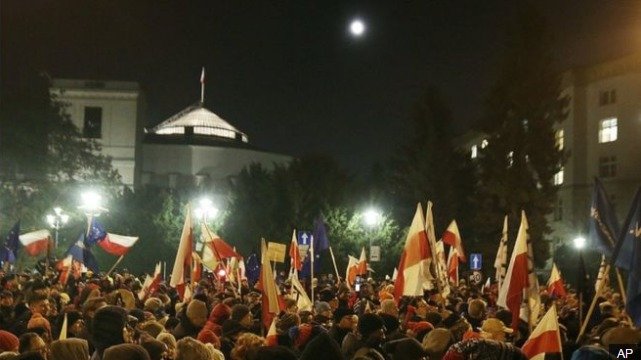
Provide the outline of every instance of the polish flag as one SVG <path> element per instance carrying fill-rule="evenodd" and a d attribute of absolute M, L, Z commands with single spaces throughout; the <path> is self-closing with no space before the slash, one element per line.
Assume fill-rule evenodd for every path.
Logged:
<path fill-rule="evenodd" d="M 432 255 L 428 241 L 422 207 L 419 203 L 407 236 L 404 249 L 401 255 L 394 289 L 394 296 L 396 300 L 403 296 L 422 296 L 424 284 L 432 278 L 429 272 L 429 266 Z"/>
<path fill-rule="evenodd" d="M 458 285 L 459 281 L 459 272 L 458 274 L 459 259 L 456 248 L 451 247 L 448 256 L 447 265 L 448 271 L 447 269 L 449 279 L 454 285 Z"/>
<path fill-rule="evenodd" d="M 132 248 L 134 244 L 138 241 L 139 237 L 126 236 L 108 233 L 106 237 L 102 240 L 97 243 L 103 250 L 110 254 L 118 256 L 123 256 Z"/>
<path fill-rule="evenodd" d="M 202 224 L 202 232 L 204 240 L 204 246 L 208 248 L 213 256 L 215 256 L 216 260 L 220 262 L 223 259 L 230 258 L 234 257 L 241 258 L 242 256 L 236 252 L 234 248 L 224 241 L 221 237 L 214 233 L 209 228 L 206 224 Z"/>
<path fill-rule="evenodd" d="M 366 274 L 367 274 L 368 268 L 367 260 L 366 255 L 365 249 L 363 246 L 358 263 L 358 270 L 357 270 L 359 275 Z"/>
<path fill-rule="evenodd" d="M 302 261 L 301 263 L 300 253 L 297 241 L 296 230 L 294 230 L 292 236 L 289 252 L 290 260 L 290 273 L 293 273 L 293 271 L 300 271 L 302 267 Z"/>
<path fill-rule="evenodd" d="M 19 236 L 19 240 L 24 247 L 28 255 L 33 256 L 37 256 L 48 249 L 51 240 L 51 236 L 49 230 L 37 230 L 39 231 L 30 232 Z"/>
<path fill-rule="evenodd" d="M 549 310 L 541 320 L 522 347 L 522 350 L 529 360 L 544 360 L 546 354 L 558 354 L 562 353 L 562 346 L 559 329 L 557 314 L 555 306 L 551 306 Z"/>
<path fill-rule="evenodd" d="M 271 322 L 271 324 L 268 331 L 265 339 L 266 341 L 266 346 L 270 347 L 274 347 L 278 346 L 278 335 L 276 327 L 276 323 L 277 319 L 278 318 L 274 317 Z"/>
<path fill-rule="evenodd" d="M 500 289 L 497 304 L 512 311 L 513 316 L 511 328 L 516 332 L 519 324 L 519 318 L 524 318 L 532 328 L 536 322 L 540 305 L 540 297 L 538 291 L 538 281 L 533 271 L 532 256 L 531 245 L 528 238 L 528 222 L 524 211 L 522 211 L 521 218 L 521 222 L 512 254 L 505 278 Z"/>
<path fill-rule="evenodd" d="M 273 318 L 282 310 L 281 301 L 279 291 L 274 279 L 270 262 L 267 253 L 267 246 L 263 238 L 261 241 L 261 263 L 260 278 L 259 283 L 255 286 L 262 292 L 262 323 L 265 328 L 269 328 Z"/>
<path fill-rule="evenodd" d="M 59 272 L 59 276 L 58 281 L 61 284 L 66 285 L 70 274 L 72 270 L 73 260 L 72 255 L 67 255 L 64 259 L 59 261 L 57 265 L 57 268 Z"/>
<path fill-rule="evenodd" d="M 188 204 L 187 207 L 186 216 L 173 268 L 170 280 L 170 286 L 176 288 L 180 296 L 181 300 L 185 298 L 186 277 L 190 272 L 190 268 L 192 260 L 193 239 L 191 217 L 191 208 Z"/>
<path fill-rule="evenodd" d="M 567 295 L 564 284 L 559 271 L 555 264 L 553 262 L 552 272 L 551 270 L 551 275 L 548 282 L 548 293 L 555 296 L 560 297 L 564 297 Z"/>
<path fill-rule="evenodd" d="M 442 236 L 442 241 L 446 244 L 456 248 L 458 257 L 462 262 L 466 262 L 466 257 L 463 249 L 462 242 L 459 230 L 456 221 L 452 220 L 448 227 Z"/>
<path fill-rule="evenodd" d="M 359 268 L 358 263 L 358 259 L 350 255 L 348 255 L 348 264 L 347 266 L 345 279 L 346 279 L 348 285 L 351 287 L 354 285 Z"/>
<path fill-rule="evenodd" d="M 190 279 L 191 283 L 194 284 L 198 283 L 201 280 L 202 276 L 202 262 L 200 258 L 196 252 L 192 252 L 192 271 Z"/>

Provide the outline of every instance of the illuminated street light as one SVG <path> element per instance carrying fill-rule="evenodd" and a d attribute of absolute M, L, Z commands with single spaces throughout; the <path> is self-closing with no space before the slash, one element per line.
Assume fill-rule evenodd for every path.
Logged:
<path fill-rule="evenodd" d="M 65 214 L 61 207 L 56 207 L 52 210 L 54 210 L 54 214 L 50 214 L 46 215 L 46 219 L 48 223 L 55 231 L 54 248 L 57 248 L 59 235 L 59 229 L 63 227 L 67 223 L 69 219 L 69 215 Z"/>
<path fill-rule="evenodd" d="M 349 28 L 351 34 L 355 37 L 359 37 L 363 35 L 366 29 L 366 27 L 363 21 L 359 19 L 355 19 L 351 21 Z"/>
<path fill-rule="evenodd" d="M 586 241 L 585 237 L 579 236 L 573 240 L 574 245 L 576 249 L 581 250 L 585 247 Z"/>
<path fill-rule="evenodd" d="M 79 208 L 85 211 L 88 216 L 98 216 L 102 212 L 108 211 L 102 207 L 102 196 L 96 192 L 89 190 L 91 191 L 86 191 L 81 194 L 81 204 Z"/>
<path fill-rule="evenodd" d="M 194 211 L 195 216 L 203 222 L 207 223 L 210 219 L 214 219 L 218 215 L 219 209 L 214 206 L 212 201 L 208 198 L 202 198 L 198 201 L 199 205 Z"/>
<path fill-rule="evenodd" d="M 380 222 L 382 218 L 382 216 L 380 212 L 374 209 L 370 208 L 364 213 L 363 218 L 366 225 L 371 228 L 378 225 Z"/>

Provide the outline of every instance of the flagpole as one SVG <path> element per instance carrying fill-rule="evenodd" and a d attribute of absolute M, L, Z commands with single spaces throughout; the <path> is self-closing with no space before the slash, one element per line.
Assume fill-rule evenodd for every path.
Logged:
<path fill-rule="evenodd" d="M 201 83 L 201 104 L 204 104 L 204 98 L 205 80 L 205 68 L 203 67 L 200 81 Z"/>
<path fill-rule="evenodd" d="M 337 279 L 337 283 L 340 282 L 340 276 L 337 267 L 334 254 L 331 246 L 329 246 L 329 249 L 333 264 L 336 273 Z"/>
<path fill-rule="evenodd" d="M 602 281 L 597 289 L 587 313 L 585 318 L 581 326 L 580 331 L 575 342 L 578 343 L 584 334 L 589 321 L 590 320 L 596 304 L 596 302 L 600 295 L 602 291 L 604 285 L 604 281 Z M 607 264 L 604 272 L 605 276 L 609 276 L 610 266 L 611 265 Z"/>
<path fill-rule="evenodd" d="M 314 262 L 315 258 L 314 249 L 314 237 L 312 234 L 310 241 L 310 250 L 311 254 L 310 267 L 310 292 L 312 297 L 311 300 L 313 304 L 315 300 L 314 293 L 314 286 L 313 282 L 314 278 Z"/>
<path fill-rule="evenodd" d="M 106 274 L 105 276 L 107 277 L 113 272 L 116 267 L 123 259 L 125 255 L 121 255 L 115 263 Z"/>

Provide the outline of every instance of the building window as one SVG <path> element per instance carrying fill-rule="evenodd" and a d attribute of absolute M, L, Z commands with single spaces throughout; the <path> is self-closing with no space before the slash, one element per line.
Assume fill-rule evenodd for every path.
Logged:
<path fill-rule="evenodd" d="M 564 169 L 562 166 L 561 169 L 556 173 L 555 173 L 553 181 L 554 183 L 554 185 L 562 185 L 564 181 Z"/>
<path fill-rule="evenodd" d="M 85 107 L 84 118 L 83 136 L 86 138 L 99 139 L 101 138 L 102 126 L 102 107 Z"/>
<path fill-rule="evenodd" d="M 472 145 L 471 150 L 471 158 L 473 159 L 477 158 L 478 154 L 478 149 L 477 145 Z"/>
<path fill-rule="evenodd" d="M 514 151 L 510 151 L 507 156 L 508 166 L 508 167 L 512 167 L 512 166 L 514 162 Z"/>
<path fill-rule="evenodd" d="M 610 118 L 599 121 L 599 134 L 598 132 L 599 139 L 599 143 L 603 143 L 612 142 L 616 141 L 618 136 L 618 129 L 617 118 Z"/>
<path fill-rule="evenodd" d="M 563 200 L 560 198 L 558 198 L 554 213 L 554 219 L 555 221 L 559 221 L 563 220 Z"/>
<path fill-rule="evenodd" d="M 483 139 L 481 143 L 481 149 L 485 149 L 489 144 L 488 140 L 487 139 Z"/>
<path fill-rule="evenodd" d="M 563 150 L 564 148 L 564 130 L 562 129 L 558 129 L 555 133 L 555 145 L 558 151 L 559 150 Z"/>
<path fill-rule="evenodd" d="M 616 176 L 617 164 L 617 160 L 616 156 L 607 156 L 599 158 L 599 177 L 604 178 L 610 178 Z"/>
<path fill-rule="evenodd" d="M 602 91 L 599 94 L 599 105 L 602 106 L 608 105 L 617 103 L 616 102 L 616 90 L 612 89 L 608 90 Z"/>

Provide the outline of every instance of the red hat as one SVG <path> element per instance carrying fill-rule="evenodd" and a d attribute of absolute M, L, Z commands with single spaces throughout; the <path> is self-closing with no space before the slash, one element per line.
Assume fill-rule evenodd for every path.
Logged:
<path fill-rule="evenodd" d="M 231 308 L 227 305 L 223 303 L 218 303 L 212 310 L 209 317 L 209 321 L 221 325 L 226 320 L 230 318 L 231 314 Z"/>
<path fill-rule="evenodd" d="M 0 330 L 0 353 L 6 351 L 17 351 L 19 346 L 19 339 L 13 334 L 9 332 L 4 330 Z"/>
<path fill-rule="evenodd" d="M 199 333 L 197 337 L 197 340 L 205 344 L 209 343 L 210 344 L 214 345 L 215 348 L 220 349 L 221 345 L 219 337 L 212 331 L 208 329 L 204 329 L 199 332 Z"/>

